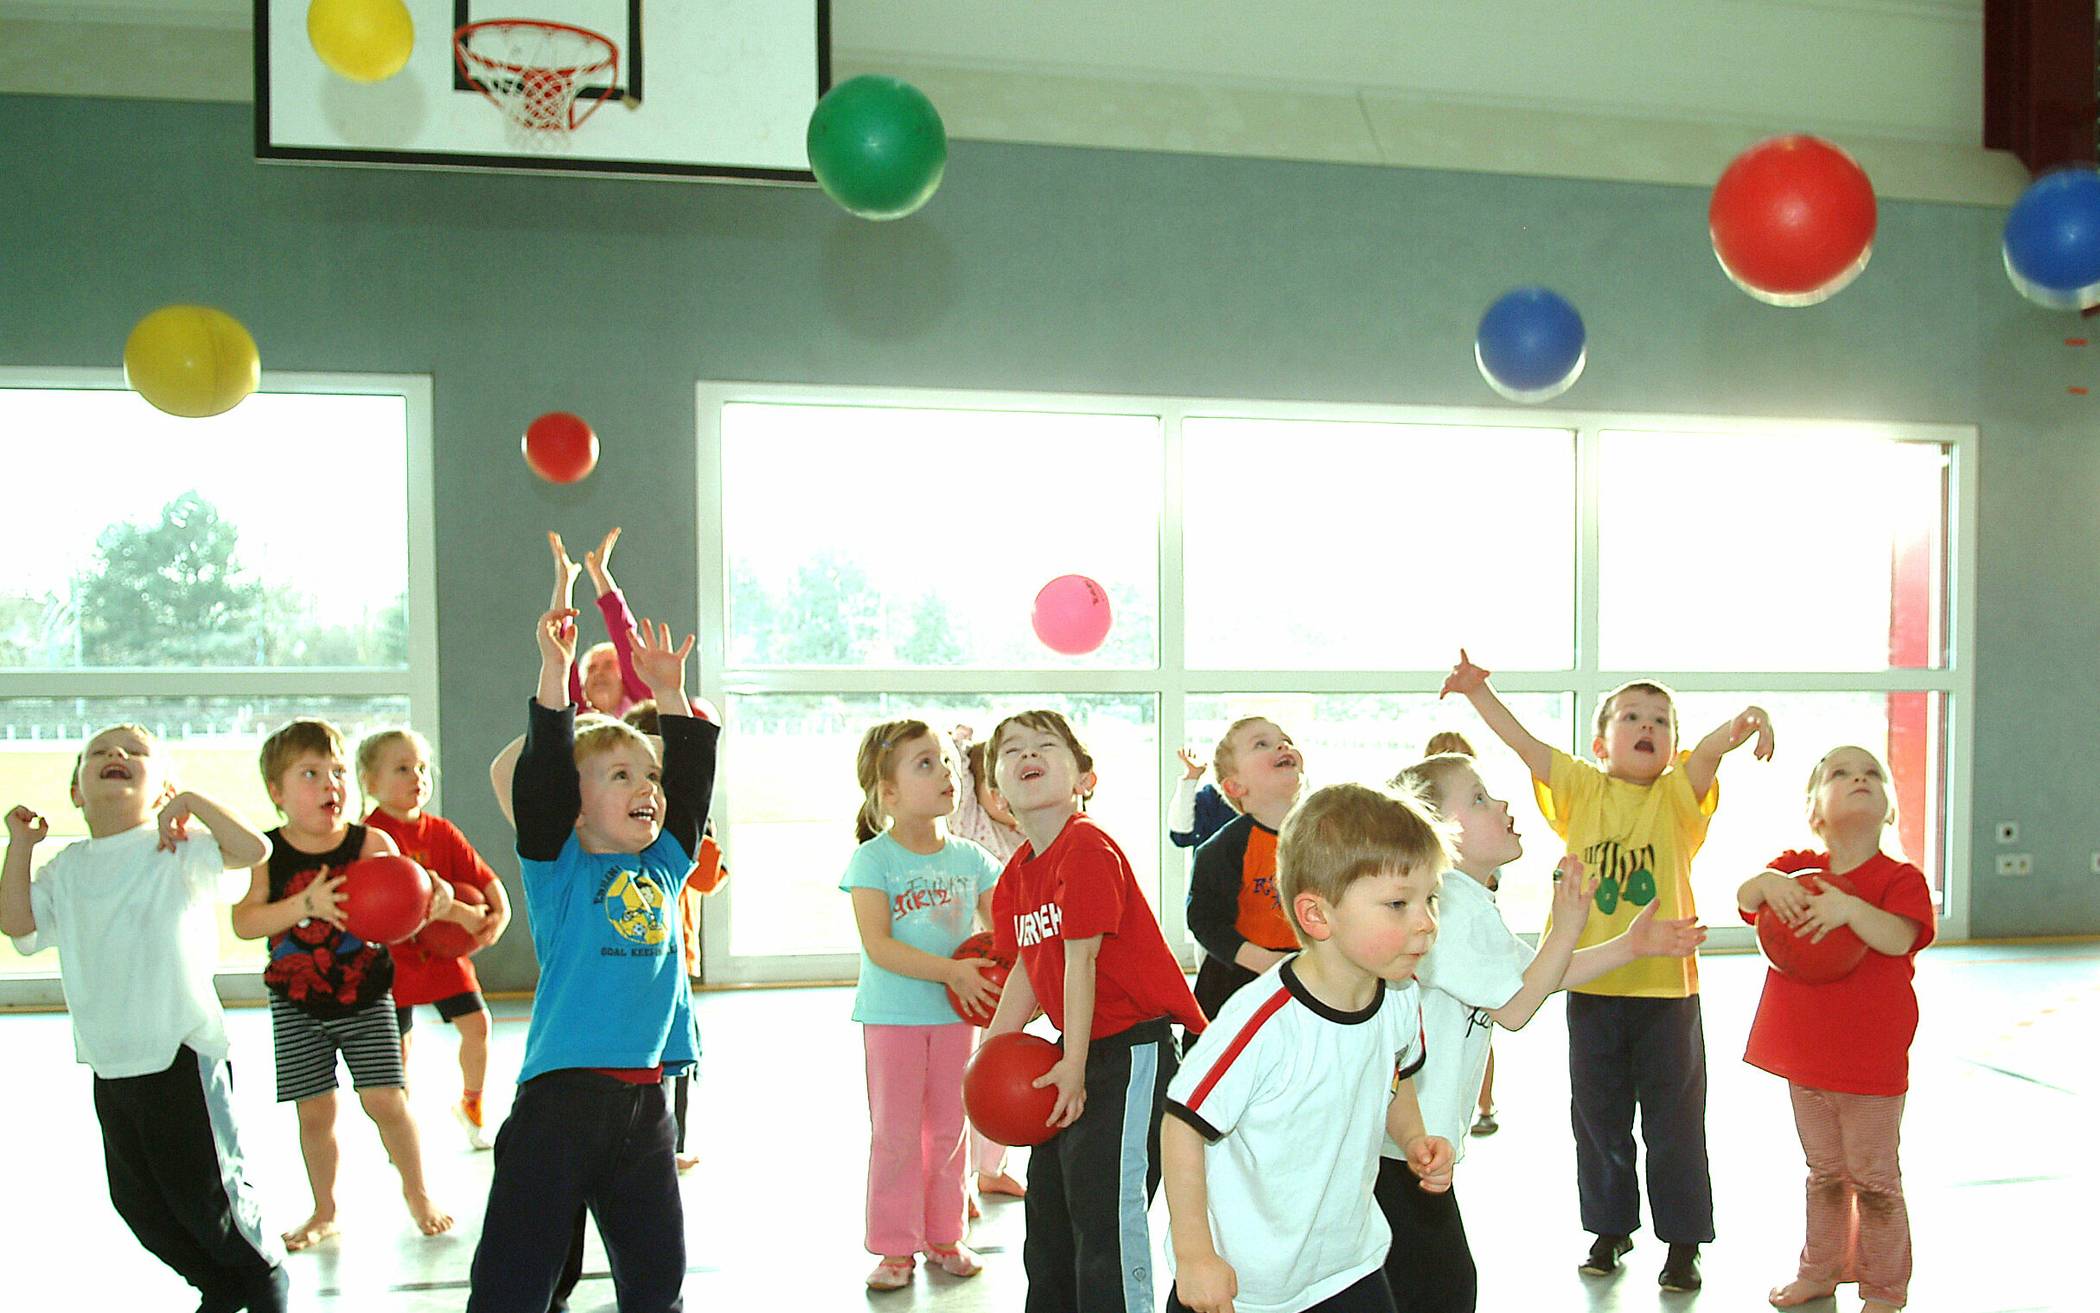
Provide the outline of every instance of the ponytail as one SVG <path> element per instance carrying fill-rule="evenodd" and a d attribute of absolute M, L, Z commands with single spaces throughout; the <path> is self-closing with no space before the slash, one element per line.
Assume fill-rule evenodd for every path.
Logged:
<path fill-rule="evenodd" d="M 855 818 L 856 843 L 865 843 L 879 836 L 884 830 L 886 817 L 880 801 L 880 789 L 893 770 L 897 753 L 905 744 L 933 732 L 925 722 L 918 720 L 896 720 L 875 725 L 864 734 L 856 753 L 856 777 L 864 796 Z"/>

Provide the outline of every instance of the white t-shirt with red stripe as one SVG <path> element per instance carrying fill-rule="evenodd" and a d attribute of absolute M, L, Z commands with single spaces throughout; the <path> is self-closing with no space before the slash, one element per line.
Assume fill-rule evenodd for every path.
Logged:
<path fill-rule="evenodd" d="M 1205 1138 L 1205 1180 L 1214 1245 L 1238 1277 L 1238 1313 L 1296 1313 L 1340 1292 L 1382 1266 L 1392 1237 L 1371 1195 L 1388 1111 L 1396 1085 L 1421 1067 L 1424 1055 L 1419 989 L 1412 983 L 1380 989 L 1361 1012 L 1341 1012 L 1320 1002 L 1296 979 L 1293 956 L 1232 995 L 1184 1061 L 1168 1088 L 1168 1110 Z"/>

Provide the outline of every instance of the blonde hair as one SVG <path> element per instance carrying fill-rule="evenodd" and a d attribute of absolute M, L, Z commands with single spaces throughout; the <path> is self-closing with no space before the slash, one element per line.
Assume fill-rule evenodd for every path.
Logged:
<path fill-rule="evenodd" d="M 1425 755 L 1432 757 L 1455 754 L 1471 758 L 1478 755 L 1468 740 L 1461 733 L 1454 731 L 1441 731 L 1432 735 L 1424 749 Z"/>
<path fill-rule="evenodd" d="M 1213 778 L 1217 783 L 1217 792 L 1235 812 L 1243 811 L 1241 803 L 1223 788 L 1224 782 L 1236 773 L 1239 753 L 1232 739 L 1240 730 L 1257 723 L 1273 723 L 1267 716 L 1244 716 L 1232 723 L 1218 741 L 1213 756 Z"/>
<path fill-rule="evenodd" d="M 648 736 L 635 727 L 616 717 L 588 711 L 576 718 L 573 737 L 572 760 L 579 766 L 591 757 L 628 745 L 637 746 L 652 759 L 656 760 L 656 751 Z"/>
<path fill-rule="evenodd" d="M 1454 864 L 1444 827 L 1412 792 L 1386 793 L 1358 784 L 1338 784 L 1317 789 L 1290 813 L 1276 844 L 1281 903 L 1301 944 L 1309 941 L 1293 905 L 1300 893 L 1313 892 L 1330 904 L 1339 902 L 1350 884 L 1389 870 L 1441 872 Z"/>
<path fill-rule="evenodd" d="M 1035 709 L 1013 714 L 1000 721 L 986 741 L 986 765 L 994 792 L 998 790 L 996 772 L 999 743 L 1005 732 L 1012 726 L 1057 735 L 1071 752 L 1082 777 L 1094 772 L 1094 760 L 1062 714 L 1050 709 Z M 1090 789 L 1081 794 L 1080 802 L 1082 810 L 1093 794 Z"/>
<path fill-rule="evenodd" d="M 1896 824 L 1898 817 L 1894 781 L 1888 768 L 1879 755 L 1859 745 L 1841 744 L 1826 751 L 1812 767 L 1805 792 L 1808 825 L 1811 832 L 1821 838 L 1821 831 L 1816 813 L 1817 794 L 1824 781 L 1826 768 L 1830 758 L 1842 751 L 1851 750 L 1861 752 L 1880 770 L 1889 805 L 1882 822 L 1885 828 Z"/>
<path fill-rule="evenodd" d="M 415 730 L 406 726 L 377 731 L 361 740 L 356 751 L 356 766 L 361 787 L 365 786 L 377 771 L 380 754 L 396 742 L 413 744 L 428 762 L 431 756 L 431 750 L 428 740 Z"/>
<path fill-rule="evenodd" d="M 1455 752 L 1442 752 L 1402 769 L 1388 781 L 1388 787 L 1421 798 L 1439 817 L 1444 813 L 1453 783 L 1462 771 L 1477 774 L 1477 764 L 1471 756 Z"/>
<path fill-rule="evenodd" d="M 342 736 L 329 722 L 317 719 L 299 719 L 288 723 L 269 736 L 262 745 L 259 754 L 259 766 L 266 785 L 277 785 L 283 773 L 300 757 L 310 753 L 343 761 L 347 756 Z"/>
<path fill-rule="evenodd" d="M 144 725 L 133 722 L 121 722 L 104 726 L 87 737 L 76 754 L 72 769 L 69 789 L 78 789 L 86 753 L 96 740 L 115 731 L 128 730 L 142 738 L 158 757 L 159 738 Z M 163 782 L 169 789 L 176 787 L 172 761 L 160 767 Z"/>
<path fill-rule="evenodd" d="M 885 828 L 886 813 L 880 801 L 880 787 L 889 779 L 905 745 L 933 732 L 925 722 L 914 718 L 884 722 L 872 727 L 864 735 L 856 752 L 855 765 L 856 779 L 863 792 L 863 799 L 855 819 L 856 842 L 865 843 L 879 836 Z"/>
<path fill-rule="evenodd" d="M 1645 692 L 1661 696 L 1668 706 L 1670 727 L 1674 739 L 1679 730 L 1673 690 L 1657 682 L 1645 680 L 1628 681 L 1606 693 L 1598 703 L 1595 715 L 1595 735 L 1599 738 L 1604 737 L 1614 701 L 1621 696 L 1630 692 Z"/>

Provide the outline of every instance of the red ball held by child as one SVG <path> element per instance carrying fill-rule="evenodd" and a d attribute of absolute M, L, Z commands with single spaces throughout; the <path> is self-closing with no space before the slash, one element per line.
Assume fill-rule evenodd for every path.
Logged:
<path fill-rule="evenodd" d="M 474 934 L 458 923 L 446 920 L 434 920 L 413 936 L 410 942 L 413 947 L 433 958 L 462 958 L 470 955 L 481 947 Z M 454 885 L 453 892 L 455 903 L 484 909 L 487 905 L 486 896 L 475 886 L 461 882 Z"/>
<path fill-rule="evenodd" d="M 348 932 L 369 943 L 395 943 L 413 936 L 428 918 L 434 892 L 425 869 L 413 861 L 395 854 L 358 859 L 342 868 L 341 910 Z"/>
<path fill-rule="evenodd" d="M 1869 948 L 1849 926 L 1835 927 L 1819 941 L 1811 941 L 1808 935 L 1794 929 L 1768 906 L 1757 915 L 1756 928 L 1760 949 L 1774 968 L 1790 978 L 1805 984 L 1827 984 L 1849 975 L 1865 958 Z M 1856 888 L 1843 876 L 1820 871 L 1807 871 L 1793 877 L 1807 892 L 1816 893 L 1826 884 L 1848 894 L 1856 894 Z"/>
<path fill-rule="evenodd" d="M 1033 1088 L 1033 1082 L 1048 1073 L 1063 1055 L 1055 1044 L 1025 1032 L 1011 1032 L 987 1039 L 972 1058 L 963 1078 L 964 1108 L 972 1125 L 990 1140 L 1010 1146 L 1029 1146 L 1048 1140 L 1058 1129 L 1047 1124 L 1058 1098 L 1055 1085 Z"/>
<path fill-rule="evenodd" d="M 526 464 L 541 478 L 556 484 L 573 484 L 591 473 L 598 459 L 599 447 L 597 436 L 584 420 L 571 412 L 557 411 L 540 415 L 529 424 L 520 443 Z"/>
<path fill-rule="evenodd" d="M 970 1011 L 951 987 L 946 990 L 951 1006 L 959 1018 L 979 1027 L 989 1026 L 996 1009 L 998 995 L 1003 989 L 1014 965 L 1013 959 L 997 950 L 994 936 L 987 932 L 979 932 L 965 939 L 951 956 L 957 960 L 976 958 L 989 960 L 993 965 L 980 972 L 993 984 L 994 996 L 991 1006 L 982 1013 Z"/>

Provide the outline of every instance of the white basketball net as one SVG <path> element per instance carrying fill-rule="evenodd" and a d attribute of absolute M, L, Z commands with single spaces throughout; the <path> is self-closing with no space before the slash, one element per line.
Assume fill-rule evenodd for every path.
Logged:
<path fill-rule="evenodd" d="M 567 132 L 576 128 L 605 102 L 595 96 L 579 114 L 576 107 L 580 82 L 608 86 L 617 83 L 618 50 L 609 39 L 579 28 L 558 24 L 520 21 L 493 21 L 463 26 L 456 36 L 457 59 L 463 72 L 516 126 L 534 132 Z M 598 80 L 608 73 L 611 79 L 601 84 Z"/>

